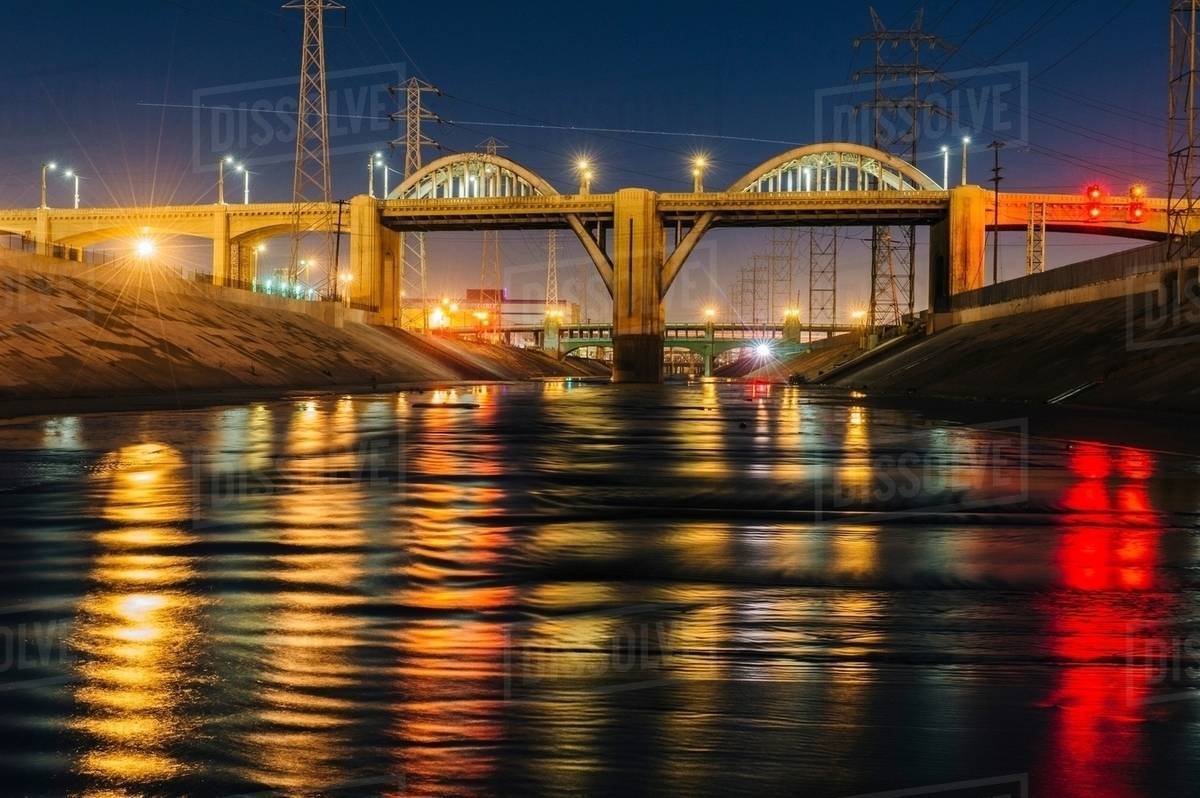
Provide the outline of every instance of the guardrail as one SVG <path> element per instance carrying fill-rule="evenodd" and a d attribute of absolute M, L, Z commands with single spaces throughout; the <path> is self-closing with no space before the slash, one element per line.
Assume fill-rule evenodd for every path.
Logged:
<path fill-rule="evenodd" d="M 1165 269 L 1166 243 L 1162 242 L 1084 261 L 950 296 L 949 309 L 955 311 L 971 309 L 1114 280 Z"/>

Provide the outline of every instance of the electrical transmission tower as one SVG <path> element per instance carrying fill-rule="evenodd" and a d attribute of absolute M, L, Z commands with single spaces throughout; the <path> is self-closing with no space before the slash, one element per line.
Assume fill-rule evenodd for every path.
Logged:
<path fill-rule="evenodd" d="M 500 230 L 484 230 L 483 237 L 480 289 L 482 298 L 487 304 L 495 326 L 500 328 L 502 319 L 503 285 Z M 508 147 L 494 137 L 490 137 L 479 145 L 488 156 L 496 156 L 498 149 Z"/>
<path fill-rule="evenodd" d="M 549 230 L 547 240 L 547 260 L 545 309 L 548 315 L 553 314 L 559 311 L 557 252 L 557 231 Z"/>
<path fill-rule="evenodd" d="M 1197 247 L 1193 235 L 1200 217 L 1200 154 L 1196 128 L 1198 64 L 1197 35 L 1197 18 L 1200 11 L 1200 0 L 1171 0 L 1169 52 L 1168 123 L 1168 260 L 1180 259 L 1193 255 Z"/>
<path fill-rule="evenodd" d="M 941 106 L 922 100 L 922 87 L 943 79 L 935 68 L 923 65 L 921 57 L 923 50 L 949 46 L 938 37 L 923 31 L 923 10 L 919 10 L 912 26 L 904 30 L 889 30 L 872 6 L 870 10 L 873 27 L 872 33 L 854 40 L 855 49 L 865 42 L 874 44 L 874 65 L 854 73 L 854 82 L 866 76 L 873 79 L 873 95 L 871 100 L 857 107 L 872 112 L 872 144 L 878 149 L 906 157 L 911 164 L 917 161 L 920 126 L 924 115 L 932 114 L 948 115 Z M 888 227 L 874 227 L 872 238 L 871 293 L 869 311 L 871 328 L 900 324 L 905 313 L 912 314 L 914 310 L 914 276 L 916 237 L 916 226 L 904 226 L 895 231 Z M 887 60 L 888 51 L 901 56 L 901 60 Z"/>
<path fill-rule="evenodd" d="M 1046 203 L 1030 202 L 1028 210 L 1027 232 L 1026 243 L 1026 274 L 1042 273 L 1045 267 L 1046 245 Z"/>
<path fill-rule="evenodd" d="M 769 266 L 769 303 L 767 322 L 774 323 L 783 319 L 788 311 L 795 308 L 797 299 L 795 281 L 797 239 L 795 230 L 776 230 L 771 231 L 769 253 L 767 257 Z"/>
<path fill-rule="evenodd" d="M 404 121 L 404 138 L 392 142 L 393 147 L 403 145 L 405 154 L 403 179 L 407 179 L 423 166 L 423 146 L 437 147 L 438 143 L 424 134 L 422 122 L 441 120 L 423 105 L 423 95 L 427 93 L 441 94 L 439 89 L 416 77 L 412 77 L 390 90 L 393 95 L 402 95 L 403 109 L 392 114 L 391 121 Z M 428 314 L 426 244 L 424 232 L 401 234 L 399 267 L 400 272 L 401 314 L 401 327 L 419 327 L 423 333 L 428 330 Z"/>
<path fill-rule="evenodd" d="M 337 276 L 334 272 L 336 239 L 332 231 L 334 214 L 331 203 L 331 173 L 328 136 L 328 107 L 324 39 L 324 12 L 330 10 L 345 10 L 345 6 L 333 0 L 288 0 L 282 8 L 302 10 L 303 16 L 303 36 L 301 54 L 293 192 L 293 229 L 287 281 L 294 284 L 301 279 L 301 247 L 304 236 L 314 230 L 319 231 L 323 239 L 320 249 L 327 272 L 322 294 L 336 300 L 338 288 Z"/>
<path fill-rule="evenodd" d="M 836 324 L 837 312 L 837 266 L 838 232 L 836 227 L 830 231 L 810 227 L 809 238 L 809 264 L 808 309 L 807 321 L 810 326 Z"/>

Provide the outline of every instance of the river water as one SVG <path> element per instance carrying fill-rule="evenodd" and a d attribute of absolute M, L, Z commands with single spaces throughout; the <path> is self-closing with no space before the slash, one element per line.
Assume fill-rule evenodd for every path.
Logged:
<path fill-rule="evenodd" d="M 0 425 L 0 695 L 4 794 L 144 795 L 333 795 L 598 793 L 851 795 L 924 786 L 934 795 L 1015 795 L 1022 782 L 1033 796 L 1196 795 L 1200 747 L 1196 515 L 1200 500 L 1200 459 L 1131 447 L 1031 437 L 1022 417 L 970 427 L 876 406 L 853 394 L 776 386 L 698 384 L 642 388 L 562 382 L 354 396 L 304 396 L 246 406 L 26 419 Z"/>

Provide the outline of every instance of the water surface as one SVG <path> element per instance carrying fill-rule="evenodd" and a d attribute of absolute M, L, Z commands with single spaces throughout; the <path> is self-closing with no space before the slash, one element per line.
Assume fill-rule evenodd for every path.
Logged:
<path fill-rule="evenodd" d="M 1031 438 L 1021 417 L 974 428 L 873 407 L 862 397 L 811 389 L 709 384 L 642 388 L 560 383 L 347 397 L 317 396 L 213 409 L 39 418 L 0 425 L 0 698 L 5 792 L 78 795 L 207 794 L 365 795 L 589 792 L 840 796 L 998 777 L 1027 778 L 1032 795 L 1100 797 L 1193 794 L 1200 765 L 1200 716 L 1195 695 L 1198 467 L 1196 457 L 1098 443 Z"/>

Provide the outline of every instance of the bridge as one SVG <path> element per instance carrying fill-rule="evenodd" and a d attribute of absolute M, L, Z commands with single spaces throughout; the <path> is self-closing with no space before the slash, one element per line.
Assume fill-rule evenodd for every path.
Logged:
<path fill-rule="evenodd" d="M 663 347 L 667 350 L 680 348 L 702 356 L 705 376 L 711 376 L 716 358 L 723 354 L 740 349 L 766 348 L 764 356 L 783 358 L 806 351 L 810 347 L 809 338 L 817 335 L 828 336 L 853 330 L 853 325 L 806 325 L 797 318 L 778 324 L 686 323 L 668 323 L 664 325 Z M 588 323 L 560 325 L 549 323 L 543 325 L 516 325 L 506 326 L 494 331 L 510 342 L 515 335 L 531 336 L 539 348 L 561 357 L 581 349 L 592 347 L 606 349 L 614 349 L 613 325 L 609 323 Z M 478 329 L 450 331 L 461 336 L 477 336 Z"/>
<path fill-rule="evenodd" d="M 405 180 L 384 199 L 357 195 L 347 205 L 314 210 L 301 222 L 308 229 L 333 226 L 349 235 L 351 302 L 376 310 L 379 324 L 400 324 L 402 235 L 419 231 L 519 229 L 566 229 L 576 234 L 613 299 L 612 343 L 616 381 L 656 381 L 661 379 L 662 348 L 667 339 L 662 301 L 691 253 L 707 231 L 720 227 L 859 225 L 894 224 L 929 226 L 929 307 L 936 312 L 948 309 L 950 296 L 983 286 L 985 232 L 994 225 L 1001 230 L 1024 229 L 1035 212 L 1048 232 L 1088 233 L 1154 240 L 1166 238 L 1166 200 L 1146 198 L 1135 220 L 1129 198 L 1001 192 L 997 209 L 991 192 L 974 185 L 944 188 L 911 164 L 873 148 L 851 143 L 819 143 L 789 150 L 755 167 L 725 190 L 661 193 L 641 188 L 625 188 L 609 194 L 592 194 L 586 184 L 573 194 L 560 194 L 549 182 L 513 160 L 497 155 L 464 152 L 435 160 Z M 213 282 L 229 284 L 254 280 L 253 244 L 293 229 L 293 206 L 278 204 L 177 206 L 146 208 L 0 210 L 0 231 L 32 237 L 47 254 L 59 245 L 75 252 L 98 241 L 149 234 L 199 236 L 213 241 Z"/>

